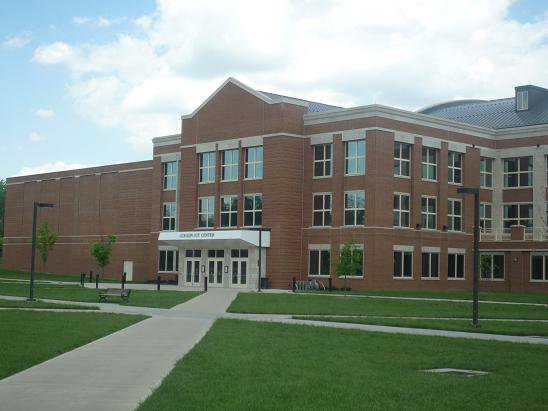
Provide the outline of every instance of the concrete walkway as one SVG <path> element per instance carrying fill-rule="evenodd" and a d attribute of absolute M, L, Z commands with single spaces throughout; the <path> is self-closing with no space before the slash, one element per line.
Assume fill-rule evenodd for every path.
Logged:
<path fill-rule="evenodd" d="M 155 316 L 30 368 L 0 381 L 0 410 L 21 411 L 32 410 L 80 411 L 87 410 L 133 410 L 143 401 L 171 370 L 176 362 L 186 354 L 207 332 L 217 317 L 221 315 L 238 293 L 232 290 L 212 289 L 212 290 L 170 310 L 160 310 L 166 312 L 195 312 L 205 314 L 200 318 L 189 316 Z M 145 314 L 143 307 L 131 307 Z"/>

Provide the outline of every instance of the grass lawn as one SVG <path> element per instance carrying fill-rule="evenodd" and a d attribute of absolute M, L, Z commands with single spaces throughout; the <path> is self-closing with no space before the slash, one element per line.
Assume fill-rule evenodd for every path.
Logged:
<path fill-rule="evenodd" d="M 466 318 L 470 317 L 472 312 L 472 302 L 424 301 L 380 299 L 356 297 L 283 294 L 240 293 L 230 306 L 228 311 L 238 313 L 271 313 L 276 314 L 333 315 L 400 316 L 402 316 Z M 535 319 L 548 319 L 548 308 L 540 306 L 530 306 L 480 303 L 480 316 L 484 318 Z"/>
<path fill-rule="evenodd" d="M 348 317 L 340 317 L 294 316 L 292 318 L 308 320 L 339 322 L 362 324 L 380 325 L 402 327 L 443 330 L 472 332 L 494 334 L 501 334 L 525 336 L 548 336 L 548 322 L 526 322 L 504 321 L 480 321 L 480 328 L 475 328 L 470 326 L 470 320 L 446 320 L 382 318 Z"/>
<path fill-rule="evenodd" d="M 218 320 L 200 343 L 178 363 L 156 391 L 141 406 L 138 410 L 220 409 L 278 409 L 291 410 L 312 409 L 437 409 L 518 409 L 537 410 L 545 409 L 548 398 L 546 383 L 548 379 L 548 347 L 534 345 L 407 335 L 398 335 L 348 330 L 232 320 Z M 471 378 L 453 375 L 436 375 L 418 370 L 444 367 L 490 371 L 490 374 Z"/>
<path fill-rule="evenodd" d="M 187 291 L 183 292 L 166 290 L 162 291 L 132 290 L 130 297 L 128 302 L 123 304 L 134 306 L 165 308 L 169 308 L 189 300 L 202 292 L 195 291 Z M 34 293 L 36 298 L 72 301 L 93 302 L 99 302 L 99 294 L 100 290 L 85 288 L 75 285 L 41 284 L 35 284 L 35 289 Z M 27 296 L 29 291 L 29 285 L 25 283 L 0 282 L 0 295 L 21 296 Z M 119 302 L 121 299 L 111 299 L 108 301 Z"/>
<path fill-rule="evenodd" d="M 40 301 L 22 301 L 2 299 L 0 297 L 0 308 L 27 308 L 50 309 L 70 309 L 93 310 L 98 310 L 98 307 L 92 306 L 87 306 L 72 304 L 66 304 L 52 303 Z"/>
<path fill-rule="evenodd" d="M 0 375 L 1 379 L 92 341 L 135 323 L 147 317 L 140 315 L 133 315 L 98 313 L 52 312 L 43 312 L 15 310 L 0 311 Z M 83 386 L 85 390 L 85 381 Z"/>

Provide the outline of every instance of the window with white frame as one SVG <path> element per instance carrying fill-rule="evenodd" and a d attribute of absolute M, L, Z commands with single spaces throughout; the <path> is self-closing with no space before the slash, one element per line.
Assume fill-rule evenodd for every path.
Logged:
<path fill-rule="evenodd" d="M 481 203 L 480 206 L 480 228 L 481 232 L 486 233 L 490 233 L 492 230 L 492 204 L 490 203 Z"/>
<path fill-rule="evenodd" d="M 345 142 L 345 175 L 362 175 L 365 173 L 366 163 L 366 144 L 365 140 L 354 140 Z"/>
<path fill-rule="evenodd" d="M 423 196 L 421 199 L 421 215 L 422 223 L 421 221 L 422 228 L 427 229 L 436 229 L 437 225 L 437 200 L 435 197 L 431 197 Z"/>
<path fill-rule="evenodd" d="M 177 187 L 178 169 L 178 165 L 177 161 L 172 161 L 168 162 L 163 162 L 163 190 L 175 190 Z"/>
<path fill-rule="evenodd" d="M 262 226 L 262 194 L 248 194 L 244 196 L 244 226 Z"/>
<path fill-rule="evenodd" d="M 516 91 L 516 110 L 519 111 L 528 110 L 528 91 L 526 90 Z"/>
<path fill-rule="evenodd" d="M 209 183 L 215 181 L 215 163 L 216 153 L 212 151 L 213 152 L 205 152 L 199 154 L 199 182 L 204 183 Z"/>
<path fill-rule="evenodd" d="M 221 227 L 236 227 L 237 225 L 238 198 L 236 195 L 230 195 L 228 196 L 222 196 L 221 198 L 220 213 Z"/>
<path fill-rule="evenodd" d="M 215 197 L 200 197 L 198 200 L 199 204 L 198 211 L 198 227 L 210 228 L 214 227 L 214 203 Z"/>
<path fill-rule="evenodd" d="M 480 157 L 480 187 L 485 188 L 493 188 L 493 159 L 485 157 Z"/>
<path fill-rule="evenodd" d="M 482 280 L 504 280 L 504 254 L 493 254 L 481 253 L 480 258 L 480 276 Z"/>
<path fill-rule="evenodd" d="M 448 279 L 465 279 L 465 254 L 458 252 L 448 252 Z"/>
<path fill-rule="evenodd" d="M 170 202 L 168 203 L 163 203 L 162 229 L 164 231 L 176 231 L 176 222 L 177 204 L 174 202 Z"/>
<path fill-rule="evenodd" d="M 179 258 L 177 250 L 159 250 L 159 259 L 158 272 L 178 272 L 178 263 Z"/>
<path fill-rule="evenodd" d="M 394 146 L 394 163 L 393 168 L 394 176 L 399 177 L 410 177 L 411 161 L 411 144 L 404 143 L 395 141 Z"/>
<path fill-rule="evenodd" d="M 510 188 L 515 187 L 528 187 L 532 186 L 533 176 L 533 159 L 532 155 L 527 157 L 520 157 L 503 159 L 504 181 L 504 187 Z"/>
<path fill-rule="evenodd" d="M 245 179 L 262 179 L 263 175 L 263 146 L 258 146 L 256 147 L 249 147 L 245 149 Z"/>
<path fill-rule="evenodd" d="M 238 149 L 232 149 L 228 150 L 221 151 L 221 181 L 234 181 L 238 180 L 238 163 L 239 153 Z"/>
<path fill-rule="evenodd" d="M 412 278 L 413 274 L 413 255 L 412 251 L 394 250 L 394 271 L 393 278 Z"/>
<path fill-rule="evenodd" d="M 309 249 L 309 276 L 330 276 L 330 251 L 325 249 Z"/>
<path fill-rule="evenodd" d="M 394 193 L 393 208 L 393 223 L 394 227 L 409 227 L 410 221 L 410 195 L 405 193 Z"/>
<path fill-rule="evenodd" d="M 448 229 L 451 231 L 462 231 L 462 201 L 455 199 L 448 199 Z"/>
<path fill-rule="evenodd" d="M 332 144 L 331 143 L 327 144 L 313 145 L 314 159 L 314 177 L 326 177 L 331 176 L 332 172 Z"/>
<path fill-rule="evenodd" d="M 421 278 L 439 279 L 439 252 L 426 251 L 422 251 L 422 263 Z"/>
<path fill-rule="evenodd" d="M 344 225 L 349 226 L 356 226 L 360 225 L 363 226 L 365 222 L 365 191 L 351 191 L 345 192 L 344 205 L 344 210 L 345 214 L 344 221 Z"/>
<path fill-rule="evenodd" d="M 533 228 L 533 204 L 529 203 L 519 203 L 517 204 L 504 204 L 503 211 L 503 225 L 504 229 L 509 229 L 515 225 L 521 225 L 527 228 Z"/>
<path fill-rule="evenodd" d="M 364 256 L 363 245 L 359 244 L 355 244 L 351 249 L 352 259 L 356 258 L 356 262 L 359 262 L 358 266 L 356 267 L 356 271 L 351 275 L 347 276 L 350 277 L 363 277 L 364 275 Z M 341 251 L 344 245 L 345 244 L 341 244 Z"/>
<path fill-rule="evenodd" d="M 436 181 L 437 179 L 438 150 L 434 148 L 426 147 L 422 146 L 422 179 Z"/>
<path fill-rule="evenodd" d="M 331 193 L 320 193 L 316 194 L 313 194 L 313 226 L 330 226 L 331 224 L 332 213 L 331 208 Z"/>
<path fill-rule="evenodd" d="M 533 254 L 531 257 L 531 281 L 548 281 L 548 255 L 544 254 Z"/>
<path fill-rule="evenodd" d="M 456 184 L 462 184 L 463 154 L 458 152 L 449 151 L 448 156 L 448 182 Z"/>

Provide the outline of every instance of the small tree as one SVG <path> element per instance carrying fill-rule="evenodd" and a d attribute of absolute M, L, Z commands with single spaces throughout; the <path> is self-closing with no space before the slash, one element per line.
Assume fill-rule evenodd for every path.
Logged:
<path fill-rule="evenodd" d="M 53 248 L 55 244 L 58 239 L 58 235 L 49 228 L 48 220 L 44 220 L 39 228 L 37 237 L 36 246 L 39 252 L 40 258 L 43 264 L 43 269 L 46 273 L 46 265 L 49 253 Z"/>
<path fill-rule="evenodd" d="M 110 257 L 112 250 L 112 246 L 116 241 L 116 237 L 113 235 L 109 235 L 104 239 L 99 240 L 101 241 L 94 241 L 89 243 L 90 254 L 94 257 L 97 263 L 101 269 L 101 274 L 104 278 L 104 269 L 110 262 Z"/>
<path fill-rule="evenodd" d="M 344 286 L 345 292 L 347 289 L 347 276 L 354 276 L 362 266 L 362 252 L 357 252 L 358 250 L 357 244 L 353 238 L 344 243 L 335 267 L 335 272 L 338 277 L 344 277 Z"/>

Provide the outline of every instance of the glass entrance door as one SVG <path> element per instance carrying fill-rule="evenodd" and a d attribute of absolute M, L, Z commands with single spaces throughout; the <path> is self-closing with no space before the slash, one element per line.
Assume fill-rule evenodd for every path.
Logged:
<path fill-rule="evenodd" d="M 223 276 L 224 254 L 224 250 L 208 250 L 208 283 L 213 286 L 223 286 Z"/>
<path fill-rule="evenodd" d="M 200 282 L 200 272 L 201 254 L 201 250 L 186 250 L 185 257 L 186 257 L 185 270 L 185 284 L 192 286 L 198 286 Z"/>
<path fill-rule="evenodd" d="M 231 252 L 231 266 L 232 270 L 231 275 L 231 286 L 246 286 L 248 281 L 247 264 L 248 266 L 248 250 L 244 249 L 232 249 Z"/>

